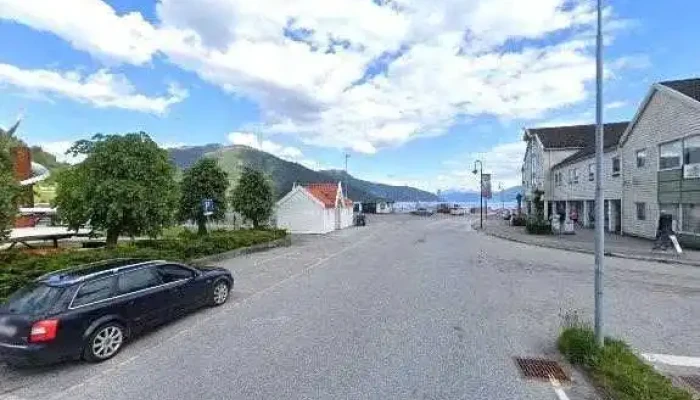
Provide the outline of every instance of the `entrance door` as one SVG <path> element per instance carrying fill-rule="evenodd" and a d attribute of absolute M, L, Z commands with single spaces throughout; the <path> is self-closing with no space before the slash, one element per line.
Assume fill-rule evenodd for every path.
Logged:
<path fill-rule="evenodd" d="M 615 222 L 614 227 L 616 233 L 620 233 L 621 231 L 621 200 L 616 200 L 612 201 L 613 206 L 614 222 Z"/>
<path fill-rule="evenodd" d="M 609 221 L 610 213 L 609 215 L 610 207 L 610 201 L 604 200 L 604 230 L 609 231 L 610 223 L 609 225 Z"/>

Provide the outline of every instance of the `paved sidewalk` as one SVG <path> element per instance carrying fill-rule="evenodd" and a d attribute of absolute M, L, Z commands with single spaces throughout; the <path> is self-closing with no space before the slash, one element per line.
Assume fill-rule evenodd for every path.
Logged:
<path fill-rule="evenodd" d="M 579 228 L 574 235 L 531 235 L 525 232 L 525 227 L 508 226 L 508 221 L 494 218 L 484 221 L 484 233 L 504 239 L 538 246 L 593 254 L 594 250 L 594 229 Z M 679 255 L 672 249 L 666 251 L 652 250 L 653 242 L 649 240 L 614 234 L 605 233 L 605 254 L 609 256 L 633 259 L 700 266 L 700 251 L 684 249 L 683 254 Z M 477 221 L 475 226 L 479 227 Z"/>

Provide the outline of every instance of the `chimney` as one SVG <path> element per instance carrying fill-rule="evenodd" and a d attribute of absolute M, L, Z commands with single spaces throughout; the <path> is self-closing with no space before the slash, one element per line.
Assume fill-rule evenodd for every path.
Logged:
<path fill-rule="evenodd" d="M 14 162 L 14 170 L 15 178 L 19 181 L 25 180 L 31 178 L 31 152 L 29 148 L 25 146 L 20 146 L 12 149 L 12 153 Z"/>

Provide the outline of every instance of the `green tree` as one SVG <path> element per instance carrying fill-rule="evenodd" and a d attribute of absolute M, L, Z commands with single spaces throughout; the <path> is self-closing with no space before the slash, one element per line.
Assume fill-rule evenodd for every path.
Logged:
<path fill-rule="evenodd" d="M 145 234 L 154 237 L 161 233 L 162 229 L 171 223 L 176 210 L 178 189 L 174 177 L 175 170 L 170 162 L 167 151 L 163 150 L 143 132 L 122 135 L 96 135 L 91 140 L 77 141 L 69 151 L 75 155 L 83 154 L 87 157 L 83 162 L 68 169 L 59 175 L 55 202 L 60 216 L 73 230 L 89 223 L 94 230 L 105 230 L 108 247 L 115 247 L 120 235 L 136 236 Z"/>
<path fill-rule="evenodd" d="M 204 214 L 202 202 L 205 198 L 213 200 L 214 206 L 214 212 L 209 218 L 216 220 L 223 220 L 226 210 L 226 192 L 229 186 L 227 174 L 218 165 L 216 159 L 202 158 L 191 167 L 184 171 L 180 187 L 180 198 L 178 214 L 178 219 L 183 222 L 188 220 L 196 221 L 199 235 L 207 234 L 207 218 Z"/>
<path fill-rule="evenodd" d="M 274 200 L 274 195 L 271 183 L 266 178 L 261 172 L 246 167 L 242 173 L 238 182 L 232 193 L 232 205 L 233 209 L 241 214 L 245 218 L 253 223 L 254 228 L 258 228 L 261 224 L 269 219 L 273 212 Z"/>
<path fill-rule="evenodd" d="M 17 204 L 16 199 L 19 188 L 14 176 L 12 165 L 11 148 L 13 143 L 9 134 L 0 129 L 0 239 L 5 239 L 8 235 L 14 223 L 14 218 L 17 212 Z"/>

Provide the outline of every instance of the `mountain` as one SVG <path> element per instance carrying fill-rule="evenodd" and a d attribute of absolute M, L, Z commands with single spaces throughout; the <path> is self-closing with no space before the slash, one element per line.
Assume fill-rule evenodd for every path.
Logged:
<path fill-rule="evenodd" d="M 354 187 L 371 194 L 379 198 L 388 199 L 395 201 L 419 201 L 423 202 L 428 201 L 437 201 L 437 197 L 435 194 L 408 186 L 395 186 L 361 180 L 353 177 L 342 170 L 323 170 L 318 171 L 334 178 L 334 180 L 340 180 L 347 183 L 350 187 Z"/>
<path fill-rule="evenodd" d="M 347 196 L 355 201 L 371 201 L 383 198 L 391 200 L 436 200 L 436 196 L 430 193 L 407 187 L 399 187 L 374 183 L 360 180 L 346 174 L 339 175 L 339 171 L 314 171 L 299 164 L 281 159 L 271 154 L 245 146 L 236 145 L 225 147 L 221 145 L 212 144 L 204 146 L 195 146 L 169 149 L 170 156 L 176 166 L 183 169 L 189 167 L 198 159 L 202 157 L 211 157 L 217 159 L 221 167 L 229 174 L 229 178 L 232 183 L 237 181 L 244 167 L 249 167 L 262 172 L 271 177 L 278 199 L 286 194 L 293 186 L 295 182 L 301 184 L 317 182 L 336 182 L 340 180 L 347 181 Z"/>
<path fill-rule="evenodd" d="M 476 203 L 480 201 L 479 191 L 469 191 L 447 190 L 441 192 L 440 198 L 442 201 L 453 202 L 459 202 Z M 508 188 L 503 191 L 503 201 L 508 202 L 514 202 L 518 193 L 522 193 L 522 186 L 516 186 L 514 187 Z M 492 201 L 501 201 L 501 191 L 495 190 L 492 194 Z"/>

